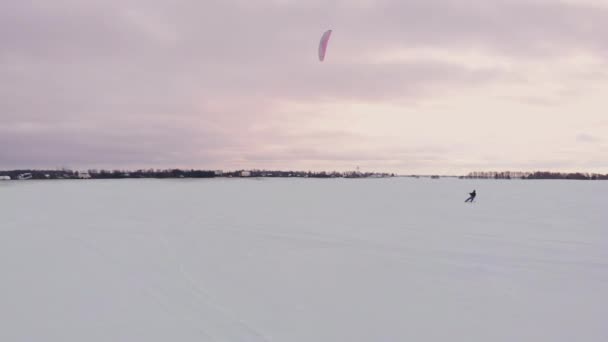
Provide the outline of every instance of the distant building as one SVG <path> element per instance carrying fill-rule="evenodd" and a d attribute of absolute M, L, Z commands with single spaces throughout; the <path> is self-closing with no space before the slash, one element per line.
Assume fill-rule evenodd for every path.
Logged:
<path fill-rule="evenodd" d="M 91 177 L 89 173 L 87 172 L 77 172 L 77 177 L 80 179 L 90 179 Z"/>
<path fill-rule="evenodd" d="M 18 174 L 18 179 L 21 180 L 28 180 L 33 178 L 31 177 L 33 177 L 31 173 L 24 173 L 19 175 Z"/>
<path fill-rule="evenodd" d="M 215 176 L 221 176 L 223 175 L 223 171 L 221 170 L 215 170 L 214 172 Z"/>
<path fill-rule="evenodd" d="M 251 176 L 251 172 L 249 171 L 242 171 L 241 173 L 241 177 L 249 177 Z"/>
<path fill-rule="evenodd" d="M 0 176 L 0 181 L 7 180 L 11 180 L 11 177 L 9 176 Z"/>

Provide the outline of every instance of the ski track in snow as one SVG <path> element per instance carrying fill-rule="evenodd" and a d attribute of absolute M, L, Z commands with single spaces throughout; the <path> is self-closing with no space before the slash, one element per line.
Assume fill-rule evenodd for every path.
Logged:
<path fill-rule="evenodd" d="M 169 241 L 165 235 L 166 233 L 160 232 L 160 238 L 168 257 L 176 264 L 181 274 L 190 286 L 190 289 L 194 296 L 205 306 L 214 309 L 218 317 L 223 317 L 224 322 L 233 322 L 227 327 L 233 331 L 239 331 L 243 334 L 239 337 L 238 341 L 269 341 L 264 335 L 241 320 L 234 317 L 226 308 L 214 303 L 213 297 L 201 286 L 196 283 L 186 269 L 184 265 L 177 256 L 175 249 L 171 248 Z"/>
<path fill-rule="evenodd" d="M 153 286 L 154 284 L 145 283 L 136 277 L 136 273 L 134 273 L 125 267 L 120 260 L 104 251 L 93 242 L 74 236 L 65 235 L 65 239 L 71 239 L 77 241 L 82 247 L 99 255 L 106 263 L 112 270 L 113 273 L 118 273 L 119 278 L 131 280 L 129 284 L 138 284 L 149 297 L 169 316 L 180 316 L 185 320 L 190 321 L 191 327 L 199 332 L 204 340 L 217 341 L 217 339 L 212 337 L 212 335 L 200 327 L 201 322 L 191 319 L 170 307 L 170 300 L 163 294 L 161 289 Z"/>

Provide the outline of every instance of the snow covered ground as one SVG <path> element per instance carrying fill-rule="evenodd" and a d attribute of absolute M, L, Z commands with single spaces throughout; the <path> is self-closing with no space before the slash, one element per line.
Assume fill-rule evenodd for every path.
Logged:
<path fill-rule="evenodd" d="M 0 342 L 50 341 L 145 341 L 309 341 L 608 341 L 608 182 L 576 181 L 513 181 L 391 178 L 387 179 L 254 179 L 60 181 L 13 181 L 0 183 Z M 479 193 L 475 204 L 462 203 L 473 188 Z"/>

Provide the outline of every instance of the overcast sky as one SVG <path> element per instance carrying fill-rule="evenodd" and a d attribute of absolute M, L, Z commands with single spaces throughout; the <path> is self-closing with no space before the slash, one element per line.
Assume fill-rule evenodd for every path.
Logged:
<path fill-rule="evenodd" d="M 179 167 L 213 169 L 261 168 L 311 170 L 352 170 L 421 173 L 459 174 L 476 170 L 539 170 L 608 172 L 608 1 L 475 0 L 471 1 L 404 0 L 239 0 L 176 0 L 172 1 L 144 0 L 2 0 L 0 8 L 0 169 L 29 167 L 112 168 Z M 319 62 L 316 49 L 323 31 L 333 29 L 325 61 Z"/>

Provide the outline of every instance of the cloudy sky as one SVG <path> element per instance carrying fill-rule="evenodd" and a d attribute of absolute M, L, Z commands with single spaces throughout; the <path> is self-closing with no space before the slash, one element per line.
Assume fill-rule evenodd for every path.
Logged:
<path fill-rule="evenodd" d="M 213 169 L 264 168 L 314 170 L 369 170 L 409 173 L 461 174 L 473 170 L 539 170 L 608 172 L 608 1 L 474 0 L 470 1 L 422 0 L 161 0 L 2 0 L 0 10 L 0 169 L 27 167 L 113 168 L 186 167 Z M 325 62 L 317 61 L 317 48 L 322 32 L 333 29 Z"/>

